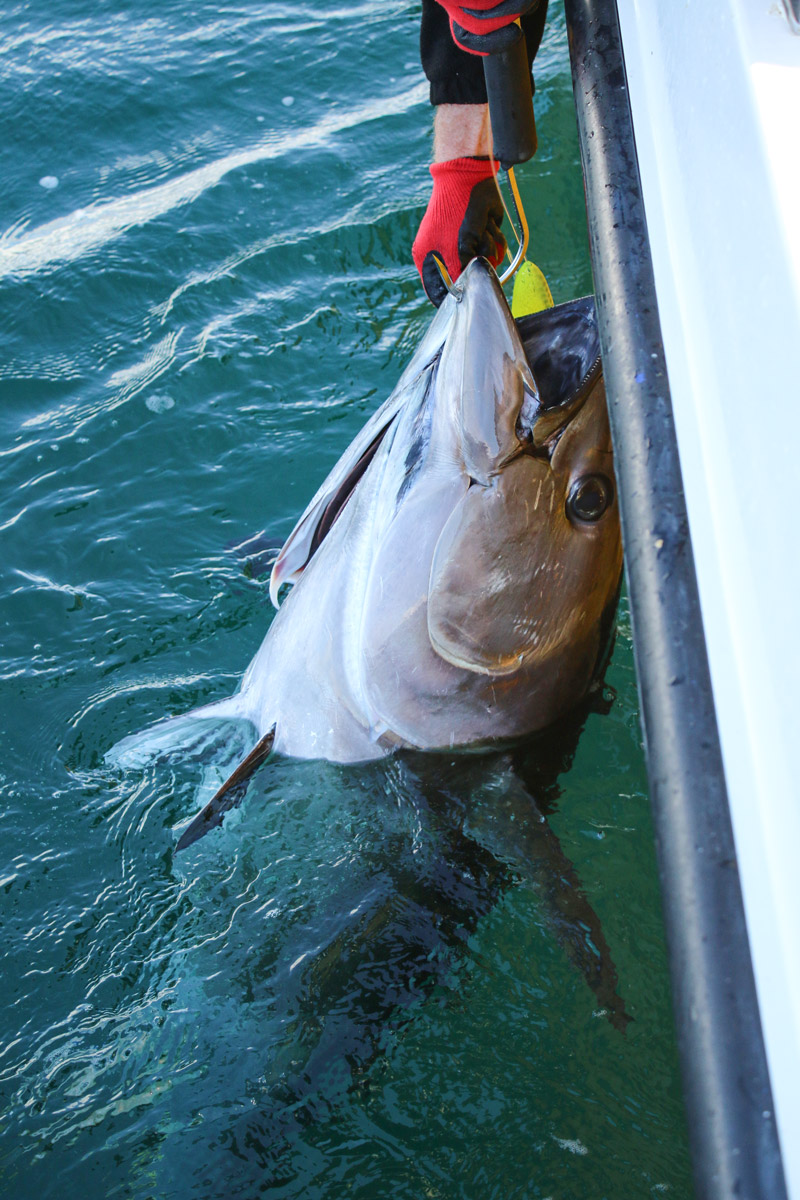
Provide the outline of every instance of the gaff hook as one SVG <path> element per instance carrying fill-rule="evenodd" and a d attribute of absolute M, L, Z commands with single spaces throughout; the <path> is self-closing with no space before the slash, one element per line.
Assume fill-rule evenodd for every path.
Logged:
<path fill-rule="evenodd" d="M 460 292 L 455 285 L 443 260 L 435 251 L 431 252 L 441 278 L 449 294 L 454 297 L 457 301 L 460 300 Z"/>
<path fill-rule="evenodd" d="M 499 281 L 502 285 L 512 278 L 524 260 L 527 252 L 529 241 L 529 228 L 514 172 L 513 167 L 509 166 L 506 170 L 506 175 L 511 193 L 519 229 L 518 231 L 501 191 L 501 197 L 505 211 L 518 242 L 518 248 L 508 268 L 499 277 Z"/>

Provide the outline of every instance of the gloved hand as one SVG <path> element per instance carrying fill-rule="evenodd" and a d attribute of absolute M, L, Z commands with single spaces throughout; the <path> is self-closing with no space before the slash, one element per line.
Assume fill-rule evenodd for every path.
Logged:
<path fill-rule="evenodd" d="M 538 6 L 540 0 L 467 0 L 466 6 L 454 0 L 438 0 L 450 18 L 451 33 L 456 44 L 470 53 L 484 55 L 507 49 L 522 36 L 522 31 L 514 22 L 521 16 Z"/>
<path fill-rule="evenodd" d="M 506 242 L 500 230 L 504 210 L 490 159 L 460 158 L 431 165 L 430 170 L 434 183 L 432 195 L 412 248 L 413 257 L 429 299 L 438 307 L 445 298 L 447 291 L 433 257 L 434 250 L 444 262 L 454 281 L 470 260 L 477 256 L 484 256 L 497 268 L 506 252 Z"/>

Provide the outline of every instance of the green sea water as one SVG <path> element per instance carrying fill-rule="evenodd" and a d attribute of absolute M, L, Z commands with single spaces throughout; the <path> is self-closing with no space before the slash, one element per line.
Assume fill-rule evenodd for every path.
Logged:
<path fill-rule="evenodd" d="M 0 1192 L 11 1198 L 407 1197 L 590 1200 L 692 1195 L 626 601 L 602 700 L 570 726 L 517 752 L 429 762 L 399 759 L 354 769 L 281 760 L 262 769 L 226 826 L 175 860 L 175 830 L 195 811 L 204 767 L 189 758 L 125 773 L 104 763 L 109 747 L 153 720 L 229 694 L 260 643 L 272 615 L 258 559 L 234 548 L 257 534 L 278 543 L 367 416 L 390 392 L 430 317 L 409 253 L 428 192 L 431 115 L 418 57 L 418 7 L 402 3 L 210 3 L 60 0 L 50 6 L 10 2 L 0 13 L 0 109 L 3 119 L 0 231 L 0 534 L 0 847 Z M 559 302 L 592 290 L 563 12 L 554 4 L 537 68 L 538 158 L 519 172 L 537 260 Z M 612 974 L 629 1022 L 610 1020 L 607 989 L 588 987 L 593 962 Z"/>

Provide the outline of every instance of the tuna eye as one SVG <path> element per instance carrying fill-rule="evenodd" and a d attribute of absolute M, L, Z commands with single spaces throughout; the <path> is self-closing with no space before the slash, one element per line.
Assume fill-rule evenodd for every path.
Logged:
<path fill-rule="evenodd" d="M 573 485 L 566 502 L 567 517 L 574 522 L 589 523 L 598 521 L 609 507 L 613 499 L 613 485 L 609 479 L 601 475 L 591 475 L 582 478 Z"/>

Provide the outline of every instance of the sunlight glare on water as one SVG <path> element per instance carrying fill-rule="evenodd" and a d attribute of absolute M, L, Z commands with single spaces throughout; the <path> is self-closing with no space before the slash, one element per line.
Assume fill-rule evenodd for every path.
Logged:
<path fill-rule="evenodd" d="M 68 2 L 51 9 L 13 2 L 0 14 L 4 205 L 0 216 L 2 537 L 2 983 L 0 1179 L 4 1197 L 340 1197 L 613 1198 L 691 1194 L 625 599 L 603 699 L 574 726 L 511 754 L 398 759 L 354 768 L 276 760 L 254 778 L 244 804 L 218 831 L 175 859 L 176 831 L 226 772 L 190 756 L 136 771 L 105 762 L 111 745 L 151 721 L 230 694 L 261 640 L 271 615 L 259 556 L 234 551 L 256 534 L 278 543 L 358 429 L 393 387 L 430 317 L 409 253 L 429 188 L 430 112 L 417 49 L 419 9 L 405 3 L 196 5 Z M 519 173 L 532 230 L 531 250 L 559 301 L 592 291 L 563 15 L 554 4 L 536 74 L 540 154 Z"/>

